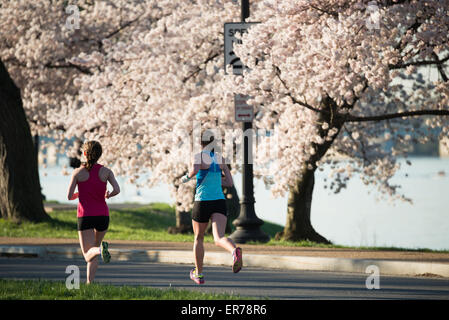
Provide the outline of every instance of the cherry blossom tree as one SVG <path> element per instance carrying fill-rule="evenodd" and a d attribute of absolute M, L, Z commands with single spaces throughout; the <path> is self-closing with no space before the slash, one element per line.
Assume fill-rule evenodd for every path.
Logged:
<path fill-rule="evenodd" d="M 332 169 L 329 187 L 338 193 L 345 185 L 357 173 L 365 184 L 377 186 L 381 194 L 390 198 L 412 201 L 398 191 L 399 186 L 390 184 L 390 180 L 399 167 L 398 156 L 407 156 L 407 145 L 413 142 L 436 141 L 448 135 L 449 121 L 447 63 L 449 59 L 449 32 L 448 1 L 342 1 L 264 1 L 266 9 L 255 12 L 252 19 L 263 22 L 254 26 L 242 37 L 243 43 L 234 51 L 251 70 L 238 79 L 230 79 L 232 91 L 253 96 L 251 101 L 259 114 L 256 126 L 277 129 L 279 153 L 275 166 L 271 189 L 276 195 L 289 192 L 287 221 L 282 237 L 288 240 L 305 239 L 322 242 L 329 242 L 314 230 L 310 221 L 310 214 L 315 171 L 327 163 Z M 423 77 L 430 71 L 434 74 L 433 78 Z M 388 149 L 385 142 L 393 142 Z"/>
<path fill-rule="evenodd" d="M 164 10 L 157 6 L 157 2 L 126 1 L 121 2 L 99 1 L 77 1 L 75 6 L 67 2 L 18 0 L 0 3 L 0 49 L 2 85 L 2 100 L 5 104 L 2 113 L 2 139 L 0 146 L 2 156 L 0 184 L 2 188 L 1 210 L 4 217 L 37 221 L 47 218 L 42 206 L 36 157 L 32 143 L 28 137 L 30 133 L 55 138 L 61 150 L 65 150 L 67 142 L 63 133 L 68 129 L 64 123 L 58 123 L 54 121 L 55 116 L 65 112 L 67 105 L 77 109 L 78 86 L 73 81 L 80 74 L 91 74 L 93 70 L 71 63 L 70 59 L 82 53 L 91 55 L 102 51 L 103 41 L 118 37 L 126 30 L 132 28 L 136 21 L 140 19 L 149 25 L 164 14 Z M 12 124 L 24 134 L 7 130 Z M 24 110 L 27 118 L 21 116 Z"/>
<path fill-rule="evenodd" d="M 156 1 L 76 2 L 80 21 L 75 29 L 69 27 L 65 4 L 48 1 L 33 3 L 19 1 L 2 7 L 2 15 L 9 17 L 4 23 L 5 31 L 5 42 L 1 52 L 13 76 L 23 89 L 24 104 L 33 132 L 41 135 L 53 137 L 63 150 L 68 149 L 70 156 L 77 156 L 77 150 L 68 143 L 74 137 L 85 139 L 99 139 L 104 147 L 103 161 L 111 165 L 117 174 L 127 176 L 131 182 L 137 183 L 140 175 L 149 174 L 147 185 L 151 186 L 162 181 L 172 185 L 179 211 L 185 212 L 191 204 L 193 193 L 193 184 L 179 185 L 179 179 L 187 170 L 185 151 L 192 148 L 186 139 L 192 129 L 191 119 L 185 118 L 187 106 L 195 113 L 203 112 L 202 118 L 213 117 L 215 112 L 205 117 L 204 106 L 212 99 L 202 97 L 201 93 L 211 89 L 216 78 L 208 78 L 222 63 L 222 23 L 216 23 L 238 15 L 235 4 L 216 1 Z M 209 120 L 209 124 L 203 121 L 203 125 L 216 125 L 216 120 Z M 228 115 L 222 116 L 222 121 L 227 121 Z M 196 104 L 201 104 L 200 109 L 194 110 Z M 182 217 L 187 222 L 187 214 Z"/>
<path fill-rule="evenodd" d="M 144 184 L 150 187 L 162 182 L 168 184 L 176 201 L 178 230 L 189 229 L 191 222 L 189 211 L 193 203 L 194 182 L 181 184 L 180 179 L 190 167 L 192 153 L 198 149 L 201 130 L 207 128 L 229 128 L 234 126 L 231 95 L 224 95 L 217 85 L 224 76 L 219 70 L 223 68 L 223 23 L 237 19 L 239 11 L 237 6 L 229 1 L 174 1 L 170 15 L 163 16 L 153 25 L 139 24 L 119 41 L 103 41 L 104 52 L 99 55 L 80 55 L 70 61 L 75 65 L 94 70 L 93 74 L 83 75 L 74 81 L 80 87 L 79 96 L 82 106 L 75 110 L 68 107 L 67 112 L 56 114 L 55 123 L 65 124 L 69 129 L 64 133 L 68 137 L 83 134 L 88 139 L 99 139 L 105 146 L 104 161 L 113 164 L 114 171 L 136 183 L 145 175 Z M 80 122 L 68 115 L 75 112 L 87 120 Z M 228 190 L 233 196 L 235 200 L 235 190 Z M 225 97 L 228 101 L 227 105 L 222 104 Z"/>
<path fill-rule="evenodd" d="M 448 58 L 448 1 L 375 1 L 350 0 L 315 1 L 251 1 L 251 20 L 261 23 L 252 26 L 235 52 L 250 69 L 243 77 L 223 73 L 223 22 L 239 21 L 239 7 L 231 1 L 202 0 L 194 1 L 123 1 L 79 2 L 80 30 L 64 30 L 67 14 L 62 6 L 56 7 L 51 2 L 39 1 L 32 6 L 26 1 L 12 2 L 27 14 L 18 15 L 13 4 L 1 7 L 2 16 L 8 17 L 2 28 L 1 57 L 22 89 L 25 107 L 32 129 L 43 135 L 53 134 L 64 149 L 69 138 L 100 139 L 105 149 L 103 161 L 111 165 L 114 171 L 136 183 L 151 186 L 161 182 L 171 185 L 179 212 L 187 212 L 192 206 L 194 182 L 180 184 L 179 178 L 187 172 L 203 129 L 216 127 L 228 143 L 223 150 L 235 173 L 241 167 L 233 147 L 241 142 L 240 126 L 234 121 L 234 93 L 249 94 L 256 113 L 255 130 L 272 130 L 269 139 L 260 139 L 257 145 L 255 175 L 264 179 L 276 197 L 289 191 L 288 216 L 283 238 L 290 240 L 304 239 L 327 242 L 311 225 L 310 212 L 316 170 L 328 163 L 333 170 L 328 186 L 338 193 L 355 174 L 366 183 L 374 185 L 389 198 L 407 200 L 389 181 L 399 167 L 397 157 L 407 155 L 406 145 L 412 141 L 424 142 L 447 136 L 449 125 L 447 65 Z M 423 72 L 427 68 L 434 69 L 435 79 L 425 79 Z M 190 216 L 178 214 L 180 225 Z M 38 16 L 39 28 L 29 21 Z M 389 149 L 384 144 L 390 141 L 394 142 Z M 438 133 L 427 128 L 439 128 Z"/>

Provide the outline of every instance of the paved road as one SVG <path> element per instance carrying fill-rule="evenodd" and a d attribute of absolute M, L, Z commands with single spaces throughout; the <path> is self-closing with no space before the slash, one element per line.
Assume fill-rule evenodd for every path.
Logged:
<path fill-rule="evenodd" d="M 307 271 L 291 271 L 267 270 L 256 268 L 246 268 L 237 274 L 233 274 L 229 268 L 219 267 L 206 267 L 204 271 L 206 279 L 206 284 L 200 287 L 192 282 L 188 277 L 190 266 L 177 264 L 162 264 L 156 263 L 119 261 L 106 265 L 100 265 L 97 275 L 97 282 L 118 285 L 141 285 L 162 288 L 172 287 L 193 290 L 200 290 L 205 292 L 228 293 L 238 294 L 242 296 L 265 297 L 279 299 L 449 299 L 449 279 L 441 278 L 416 278 L 384 276 L 380 275 L 380 289 L 368 290 L 365 285 L 367 274 L 342 273 Z M 82 259 L 70 260 L 58 260 L 27 258 L 0 258 L 0 278 L 33 279 L 39 278 L 64 281 L 66 276 L 65 270 L 68 265 L 76 265 L 80 267 L 82 282 L 85 278 L 85 263 Z"/>

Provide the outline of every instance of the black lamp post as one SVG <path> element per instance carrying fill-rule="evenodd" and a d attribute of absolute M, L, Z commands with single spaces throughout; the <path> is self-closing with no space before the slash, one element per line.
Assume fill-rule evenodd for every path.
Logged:
<path fill-rule="evenodd" d="M 242 197 L 240 203 L 240 211 L 239 216 L 233 222 L 237 229 L 229 237 L 238 243 L 245 243 L 250 241 L 267 242 L 271 238 L 260 229 L 264 222 L 256 216 L 254 205 L 255 202 L 254 195 L 252 153 L 253 138 L 252 129 L 252 122 L 243 122 L 242 127 L 243 133 L 251 133 L 243 135 L 244 159 L 242 177 Z M 241 0 L 241 21 L 245 23 L 245 19 L 249 17 L 249 0 Z M 251 153 L 251 161 L 249 161 L 249 156 Z"/>

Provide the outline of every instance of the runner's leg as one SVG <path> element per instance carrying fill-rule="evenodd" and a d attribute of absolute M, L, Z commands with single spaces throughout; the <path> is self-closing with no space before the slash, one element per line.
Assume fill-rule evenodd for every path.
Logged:
<path fill-rule="evenodd" d="M 96 246 L 96 238 L 94 229 L 88 229 L 86 230 L 78 231 L 80 244 L 85 260 L 87 263 L 87 283 L 91 283 L 94 279 L 96 270 L 98 266 L 98 262 L 96 258 L 100 253 L 100 249 L 99 246 Z"/>
<path fill-rule="evenodd" d="M 92 282 L 94 278 L 98 267 L 98 260 L 97 256 L 101 254 L 99 252 L 101 251 L 100 245 L 107 231 L 100 231 L 94 230 L 95 238 L 95 246 L 90 249 L 89 252 L 94 256 L 90 262 L 88 264 L 88 271 L 91 277 Z"/>
<path fill-rule="evenodd" d="M 203 223 L 197 222 L 194 220 L 192 220 L 192 224 L 194 233 L 194 243 L 193 248 L 196 270 L 197 274 L 201 274 L 203 269 L 204 249 L 204 234 L 206 229 L 208 225 L 208 223 Z"/>
<path fill-rule="evenodd" d="M 225 237 L 225 232 L 227 220 L 226 216 L 220 213 L 213 213 L 211 218 L 212 220 L 212 231 L 214 239 L 216 245 L 219 246 L 232 253 L 236 246 L 232 239 Z"/>
<path fill-rule="evenodd" d="M 242 268 L 243 264 L 242 255 L 242 249 L 236 246 L 232 239 L 225 237 L 225 230 L 226 226 L 227 218 L 226 216 L 220 213 L 213 213 L 212 216 L 212 228 L 215 244 L 223 248 L 231 253 L 233 258 L 232 271 L 235 273 L 239 272 Z"/>

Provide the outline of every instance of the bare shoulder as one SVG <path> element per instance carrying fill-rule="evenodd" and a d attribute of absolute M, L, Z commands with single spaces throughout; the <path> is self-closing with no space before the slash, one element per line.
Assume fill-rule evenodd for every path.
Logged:
<path fill-rule="evenodd" d="M 87 173 L 87 170 L 82 166 L 79 167 L 73 170 L 72 176 L 77 177 L 78 177 L 84 173 L 85 170 Z"/>
<path fill-rule="evenodd" d="M 109 168 L 105 166 L 102 166 L 100 170 L 103 171 L 108 172 L 108 173 L 113 171 Z"/>
<path fill-rule="evenodd" d="M 100 178 L 104 181 L 105 181 L 109 178 L 111 174 L 113 174 L 111 169 L 105 166 L 102 166 L 99 172 Z"/>
<path fill-rule="evenodd" d="M 74 169 L 74 170 L 72 174 L 72 178 L 73 178 L 78 181 L 83 181 L 87 179 L 89 174 L 87 170 L 87 169 L 84 168 L 84 166 L 80 166 L 79 168 Z"/>

